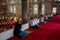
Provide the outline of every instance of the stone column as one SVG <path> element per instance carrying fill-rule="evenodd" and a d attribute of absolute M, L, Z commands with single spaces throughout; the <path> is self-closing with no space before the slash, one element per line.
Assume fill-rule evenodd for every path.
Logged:
<path fill-rule="evenodd" d="M 38 12 L 39 18 L 40 18 L 42 10 L 41 11 L 42 7 L 42 0 L 39 0 L 38 8 Z"/>
<path fill-rule="evenodd" d="M 45 13 L 47 14 L 51 14 L 51 11 L 52 7 L 51 9 L 52 5 L 52 0 L 45 0 Z"/>
<path fill-rule="evenodd" d="M 57 6 L 57 14 L 60 14 L 60 3 L 58 3 Z"/>
<path fill-rule="evenodd" d="M 22 17 L 23 23 L 27 23 L 28 22 L 28 18 L 27 7 L 27 0 L 22 0 Z"/>

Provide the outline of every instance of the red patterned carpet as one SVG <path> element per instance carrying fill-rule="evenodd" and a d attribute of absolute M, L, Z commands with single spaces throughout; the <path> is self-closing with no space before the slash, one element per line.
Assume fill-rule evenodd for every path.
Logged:
<path fill-rule="evenodd" d="M 24 40 L 60 40 L 60 22 L 57 20 L 60 20 L 60 15 L 55 15 L 57 16 L 52 17 L 52 19 L 48 21 L 49 22 L 42 24 L 38 24 L 40 25 L 39 29 L 29 28 L 28 30 L 32 31 L 32 33 L 21 39 Z M 8 40 L 20 40 L 20 38 L 14 36 L 14 37 L 9 38 Z"/>

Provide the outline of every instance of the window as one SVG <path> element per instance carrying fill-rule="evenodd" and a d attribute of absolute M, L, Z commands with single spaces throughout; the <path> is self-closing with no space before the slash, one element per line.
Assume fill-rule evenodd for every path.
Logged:
<path fill-rule="evenodd" d="M 19 0 L 19 4 L 22 4 L 22 0 Z"/>
<path fill-rule="evenodd" d="M 42 13 L 40 14 L 45 14 L 45 6 L 46 5 L 42 4 Z"/>
<path fill-rule="evenodd" d="M 33 8 L 34 14 L 38 14 L 38 5 L 36 4 L 34 4 Z"/>
<path fill-rule="evenodd" d="M 30 0 L 31 3 L 33 0 Z"/>
<path fill-rule="evenodd" d="M 9 4 L 15 4 L 15 1 L 11 0 Z"/>
<path fill-rule="evenodd" d="M 14 0 L 10 0 L 10 13 L 16 13 L 16 9 L 15 2 Z"/>
<path fill-rule="evenodd" d="M 60 0 L 57 0 L 59 1 L 60 1 Z"/>
<path fill-rule="evenodd" d="M 10 8 L 10 12 L 12 12 L 13 7 L 11 5 Z"/>
<path fill-rule="evenodd" d="M 56 1 L 60 1 L 60 0 L 53 0 Z"/>
<path fill-rule="evenodd" d="M 52 13 L 56 13 L 57 9 L 58 8 L 54 7 L 53 6 Z"/>
<path fill-rule="evenodd" d="M 34 2 L 37 2 L 37 0 L 34 0 Z"/>
<path fill-rule="evenodd" d="M 10 6 L 10 12 L 12 13 L 16 13 L 16 6 Z"/>
<path fill-rule="evenodd" d="M 44 2 L 44 0 L 41 1 Z"/>

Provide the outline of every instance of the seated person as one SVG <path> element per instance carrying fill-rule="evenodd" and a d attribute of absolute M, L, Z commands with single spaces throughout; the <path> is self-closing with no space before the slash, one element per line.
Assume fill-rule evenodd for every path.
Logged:
<path fill-rule="evenodd" d="M 44 18 L 45 22 L 48 18 L 47 17 L 47 13 Z"/>
<path fill-rule="evenodd" d="M 31 16 L 30 27 L 37 29 L 39 28 L 37 21 L 37 19 L 32 17 Z"/>
<path fill-rule="evenodd" d="M 51 18 L 49 13 L 48 18 L 49 20 Z"/>
<path fill-rule="evenodd" d="M 45 20 L 43 15 L 41 15 L 40 18 L 40 22 L 44 23 Z"/>
<path fill-rule="evenodd" d="M 20 26 L 22 26 L 20 22 L 19 24 L 18 20 L 15 25 L 14 31 L 14 35 L 17 36 L 18 36 L 18 34 L 22 31 L 19 29 L 23 28 Z"/>
<path fill-rule="evenodd" d="M 51 14 L 51 17 L 53 17 L 53 14 Z"/>
<path fill-rule="evenodd" d="M 38 25 L 39 21 L 39 19 L 35 18 L 34 17 L 35 25 Z"/>
<path fill-rule="evenodd" d="M 23 31 L 21 31 L 22 25 L 20 21 L 17 21 L 15 25 L 14 32 L 14 36 L 17 36 L 21 38 L 26 36 L 28 33 Z"/>

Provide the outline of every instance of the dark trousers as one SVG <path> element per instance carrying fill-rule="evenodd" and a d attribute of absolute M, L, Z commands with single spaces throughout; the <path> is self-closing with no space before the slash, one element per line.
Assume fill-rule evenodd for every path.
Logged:
<path fill-rule="evenodd" d="M 32 26 L 33 28 L 38 29 L 40 27 L 37 25 Z"/>

